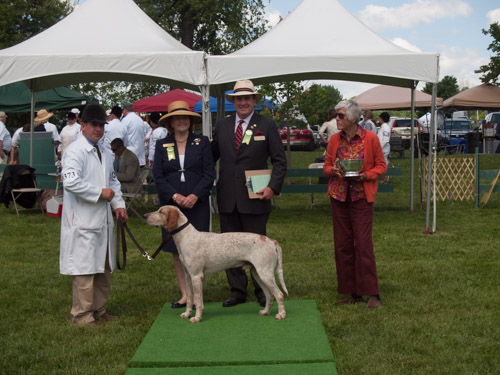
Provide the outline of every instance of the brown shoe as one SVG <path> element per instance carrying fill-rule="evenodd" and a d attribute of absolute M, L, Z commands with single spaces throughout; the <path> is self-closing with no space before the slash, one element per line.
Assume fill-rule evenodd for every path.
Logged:
<path fill-rule="evenodd" d="M 105 324 L 106 323 L 95 321 L 95 320 L 88 323 L 86 323 L 86 325 L 96 327 L 103 327 Z"/>
<path fill-rule="evenodd" d="M 104 313 L 104 314 L 98 317 L 98 319 L 101 319 L 105 321 L 110 321 L 117 320 L 120 318 L 117 316 L 113 316 L 106 313 Z"/>
<path fill-rule="evenodd" d="M 376 309 L 380 307 L 381 305 L 381 303 L 379 299 L 375 297 L 371 296 L 366 306 L 366 307 L 370 309 Z"/>
<path fill-rule="evenodd" d="M 357 297 L 349 296 L 345 298 L 337 301 L 337 304 L 342 304 L 340 305 L 348 304 L 352 304 L 365 302 L 364 301 L 362 297 Z"/>

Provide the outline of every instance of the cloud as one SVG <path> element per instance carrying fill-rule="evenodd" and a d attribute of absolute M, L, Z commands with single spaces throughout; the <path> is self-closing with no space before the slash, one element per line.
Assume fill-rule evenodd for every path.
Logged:
<path fill-rule="evenodd" d="M 487 17 L 489 21 L 489 25 L 490 24 L 497 22 L 500 22 L 500 8 L 489 11 L 487 14 Z"/>
<path fill-rule="evenodd" d="M 433 0 L 417 0 L 410 3 L 405 3 L 398 7 L 388 7 L 373 5 L 369 5 L 359 12 L 359 19 L 375 30 L 379 30 L 397 28 L 411 28 L 422 23 L 430 23 L 436 20 L 444 18 L 453 18 L 457 16 L 467 16 L 471 14 L 473 10 L 465 1 L 459 0 L 447 0 L 443 1 Z"/>
<path fill-rule="evenodd" d="M 266 20 L 269 27 L 270 28 L 274 28 L 279 22 L 282 18 L 281 12 L 278 10 L 269 5 L 265 5 L 265 13 L 264 17 Z"/>
<path fill-rule="evenodd" d="M 480 55 L 476 49 L 470 49 L 458 47 L 443 46 L 440 55 L 440 79 L 447 75 L 451 75 L 457 78 L 460 87 L 472 87 L 481 84 L 479 77 L 479 74 L 474 73 L 474 70 L 478 69 L 481 65 L 485 65 L 489 62 L 488 58 Z"/>

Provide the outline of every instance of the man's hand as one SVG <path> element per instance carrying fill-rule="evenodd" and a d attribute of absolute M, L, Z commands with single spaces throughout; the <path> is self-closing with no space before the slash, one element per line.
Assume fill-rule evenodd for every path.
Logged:
<path fill-rule="evenodd" d="M 117 208 L 116 211 L 115 215 L 117 220 L 118 220 L 121 218 L 122 218 L 124 223 L 128 221 L 128 215 L 125 209 L 123 208 Z"/>
<path fill-rule="evenodd" d="M 107 200 L 105 201 L 111 202 L 115 194 L 115 192 L 110 188 L 104 188 L 102 189 L 101 198 Z"/>
<path fill-rule="evenodd" d="M 263 194 L 262 195 L 260 198 L 260 200 L 270 200 L 272 199 L 274 195 L 274 191 L 269 187 L 265 187 L 265 188 L 260 190 L 255 193 L 259 194 Z"/>

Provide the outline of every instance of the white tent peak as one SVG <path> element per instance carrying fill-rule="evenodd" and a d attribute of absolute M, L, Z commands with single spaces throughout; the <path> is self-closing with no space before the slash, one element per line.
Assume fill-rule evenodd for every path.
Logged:
<path fill-rule="evenodd" d="M 80 54 L 88 52 L 99 53 L 114 53 L 129 52 L 132 48 L 133 52 L 156 52 L 169 50 L 173 48 L 179 51 L 192 51 L 170 35 L 158 25 L 131 0 L 87 0 L 84 4 L 76 8 L 72 13 L 41 33 L 36 35 L 20 44 L 4 50 L 5 52 L 14 51 L 21 53 L 25 52 L 31 55 L 42 54 Z M 49 39 L 51 44 L 46 44 Z"/>
<path fill-rule="evenodd" d="M 359 20 L 353 15 L 336 0 L 303 0 L 299 5 L 272 29 L 255 41 L 235 52 L 236 55 L 253 55 L 264 54 L 285 55 L 293 51 L 299 51 L 304 54 L 344 55 L 362 55 L 380 52 L 407 53 L 412 52 L 384 39 Z M 284 34 L 288 38 L 283 38 Z"/>

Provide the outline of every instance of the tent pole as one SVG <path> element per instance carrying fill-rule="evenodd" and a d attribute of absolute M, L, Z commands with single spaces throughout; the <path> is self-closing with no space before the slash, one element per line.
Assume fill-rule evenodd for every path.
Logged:
<path fill-rule="evenodd" d="M 433 85 L 433 96 L 432 100 L 434 121 L 433 119 L 434 132 L 433 136 L 434 136 L 433 142 L 434 146 L 433 148 L 434 152 L 433 159 L 433 163 L 436 167 L 432 174 L 433 178 L 433 222 L 431 234 L 436 232 L 437 207 L 436 194 L 437 163 L 437 110 L 436 106 L 437 96 L 437 83 Z"/>
<path fill-rule="evenodd" d="M 202 98 L 202 134 L 209 137 L 210 141 L 212 138 L 211 133 L 211 117 L 210 113 L 209 90 L 209 85 L 200 86 L 200 90 Z"/>
<path fill-rule="evenodd" d="M 427 186 L 426 193 L 426 226 L 425 233 L 428 234 L 430 233 L 430 215 L 431 193 L 431 183 L 432 181 L 431 177 L 434 176 L 433 166 L 433 162 L 435 147 L 434 141 L 436 129 L 436 109 L 437 83 L 434 83 L 433 86 L 432 96 L 431 111 L 431 121 L 429 139 L 428 162 Z M 435 199 L 435 193 L 433 198 Z"/>
<path fill-rule="evenodd" d="M 30 139 L 29 164 L 31 168 L 33 165 L 33 144 L 34 122 L 35 99 L 36 94 L 35 91 L 35 83 L 33 79 L 30 82 L 31 105 L 30 116 Z"/>
<path fill-rule="evenodd" d="M 414 157 L 415 131 L 413 126 L 415 119 L 415 81 L 411 90 L 411 135 L 410 140 L 411 138 L 410 151 L 410 212 L 413 213 L 414 211 Z"/>

